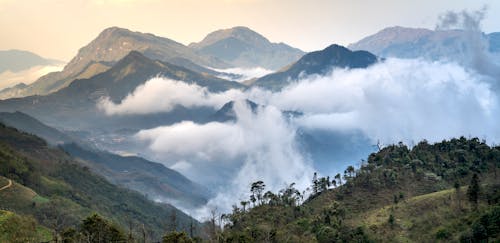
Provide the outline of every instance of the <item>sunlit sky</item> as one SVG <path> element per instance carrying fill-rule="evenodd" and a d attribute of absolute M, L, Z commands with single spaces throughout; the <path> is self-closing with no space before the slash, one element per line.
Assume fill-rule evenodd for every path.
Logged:
<path fill-rule="evenodd" d="M 246 26 L 260 33 L 274 42 L 283 42 L 307 51 L 321 49 L 330 44 L 335 43 L 346 45 L 378 31 L 383 28 L 396 25 L 400 26 L 434 28 L 439 15 L 449 10 L 457 11 L 465 9 L 476 10 L 488 5 L 487 15 L 482 24 L 485 33 L 500 31 L 500 1 L 448 0 L 426 0 L 414 1 L 392 0 L 377 1 L 366 0 L 209 0 L 0 0 L 0 50 L 15 49 L 29 50 L 46 57 L 67 61 L 77 53 L 78 49 L 92 40 L 106 27 L 117 26 L 170 38 L 184 44 L 201 40 L 205 35 L 214 30 L 236 26 Z"/>

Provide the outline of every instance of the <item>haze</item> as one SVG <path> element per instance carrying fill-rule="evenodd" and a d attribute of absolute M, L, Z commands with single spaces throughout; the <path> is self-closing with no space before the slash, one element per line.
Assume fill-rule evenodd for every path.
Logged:
<path fill-rule="evenodd" d="M 275 42 L 283 42 L 307 51 L 321 49 L 332 43 L 347 45 L 388 26 L 424 27 L 434 29 L 438 15 L 449 10 L 458 11 L 464 9 L 477 9 L 488 5 L 488 13 L 481 28 L 487 33 L 495 31 L 496 23 L 500 23 L 500 3 L 495 1 L 456 1 L 452 0 L 440 1 L 425 0 L 417 2 L 391 0 L 367 2 L 358 0 L 352 1 L 315 0 L 311 1 L 289 0 L 266 1 L 262 0 L 207 0 L 203 1 L 187 0 L 182 1 L 138 0 L 78 0 L 72 1 L 50 0 L 29 1 L 23 0 L 0 0 L 0 27 L 2 34 L 0 49 L 19 49 L 32 51 L 46 57 L 67 61 L 76 54 L 77 50 L 94 38 L 103 29 L 110 26 L 120 26 L 136 31 L 152 33 L 179 41 L 185 44 L 200 40 L 208 33 L 216 29 L 227 28 L 239 25 L 250 27 Z"/>

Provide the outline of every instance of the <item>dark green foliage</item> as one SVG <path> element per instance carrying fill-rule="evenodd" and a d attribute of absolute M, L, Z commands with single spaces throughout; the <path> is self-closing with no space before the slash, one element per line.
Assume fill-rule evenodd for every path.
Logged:
<path fill-rule="evenodd" d="M 162 243 L 191 243 L 196 242 L 188 236 L 187 235 L 185 232 L 178 232 L 174 231 L 174 232 L 169 233 L 162 237 Z"/>
<path fill-rule="evenodd" d="M 478 175 L 476 174 L 474 174 L 472 178 L 469 186 L 467 192 L 468 197 L 469 201 L 473 204 L 476 209 L 477 207 L 480 190 L 480 187 Z"/>
<path fill-rule="evenodd" d="M 138 193 L 118 187 L 108 182 L 104 178 L 97 176 L 81 166 L 65 153 L 57 148 L 48 147 L 46 143 L 38 138 L 1 125 L 0 126 L 0 176 L 4 176 L 32 189 L 41 196 L 42 200 L 21 199 L 29 201 L 18 201 L 1 203 L 2 208 L 8 206 L 7 210 L 28 215 L 33 215 L 38 222 L 54 231 L 56 235 L 62 233 L 63 229 L 70 227 L 76 228 L 81 220 L 92 212 L 96 212 L 108 219 L 127 229 L 132 225 L 132 235 L 142 235 L 141 225 L 145 226 L 148 240 L 160 239 L 170 221 L 170 212 L 176 209 L 169 205 L 153 203 Z M 177 210 L 177 219 L 181 227 L 187 227 L 192 218 Z"/>
<path fill-rule="evenodd" d="M 91 242 L 125 242 L 126 240 L 125 234 L 117 227 L 113 225 L 108 221 L 104 219 L 100 216 L 96 214 L 94 214 L 83 220 L 80 231 L 84 239 L 88 239 L 90 243 Z"/>
<path fill-rule="evenodd" d="M 304 201 L 299 200 L 304 194 L 291 192 L 297 190 L 291 185 L 276 194 L 270 191 L 265 193 L 263 203 L 252 208 L 243 210 L 235 206 L 232 214 L 228 215 L 224 232 L 221 236 L 223 242 L 236 242 L 240 239 L 244 242 L 269 242 L 270 234 L 279 242 L 334 242 L 413 241 L 427 242 L 438 241 L 456 241 L 460 238 L 472 242 L 478 239 L 498 239 L 498 216 L 495 210 L 484 211 L 493 205 L 498 205 L 500 198 L 500 189 L 495 174 L 500 164 L 499 148 L 490 146 L 477 139 L 465 139 L 464 137 L 430 145 L 425 140 L 409 150 L 405 144 L 390 145 L 369 156 L 368 160 L 360 168 L 348 167 L 342 175 L 337 173 L 332 181 L 329 177 L 319 178 L 317 174 L 313 178 L 310 197 Z M 483 187 L 484 192 L 477 195 L 478 210 L 474 211 L 468 205 L 460 206 L 461 189 L 460 185 L 466 185 L 475 180 L 478 188 Z M 367 212 L 375 212 L 369 215 L 384 215 L 380 222 L 365 218 Z M 290 199 L 299 203 L 286 203 Z M 450 195 L 449 189 L 454 189 Z"/>
<path fill-rule="evenodd" d="M 338 236 L 338 232 L 333 228 L 329 226 L 322 226 L 318 231 L 316 235 L 316 239 L 321 243 L 336 242 L 336 240 Z"/>
<path fill-rule="evenodd" d="M 496 206 L 483 214 L 482 214 L 478 220 L 472 224 L 471 230 L 472 234 L 471 234 L 473 242 L 486 241 L 491 238 L 492 239 L 498 238 L 500 235 L 500 206 Z M 467 237 L 467 233 L 464 237 L 465 238 Z"/>
<path fill-rule="evenodd" d="M 393 214 L 390 214 L 388 220 L 389 225 L 392 227 L 394 227 L 395 223 L 395 219 Z"/>

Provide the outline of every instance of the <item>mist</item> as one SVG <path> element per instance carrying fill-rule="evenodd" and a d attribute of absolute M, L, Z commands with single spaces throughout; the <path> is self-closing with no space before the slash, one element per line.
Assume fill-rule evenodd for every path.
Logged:
<path fill-rule="evenodd" d="M 296 133 L 300 129 L 339 132 L 360 132 L 375 144 L 379 140 L 384 146 L 402 141 L 410 145 L 425 139 L 430 143 L 461 136 L 485 138 L 489 143 L 498 143 L 500 139 L 500 129 L 497 123 L 500 117 L 498 95 L 492 85 L 494 79 L 456 63 L 428 61 L 423 60 L 388 59 L 365 69 L 334 69 L 325 76 L 314 75 L 303 77 L 277 93 L 255 88 L 246 91 L 234 90 L 218 93 L 211 93 L 200 87 L 166 79 L 156 78 L 147 82 L 113 109 L 129 114 L 164 111 L 178 105 L 205 105 L 213 107 L 214 111 L 228 101 L 249 99 L 263 106 L 253 112 L 242 102 L 237 102 L 234 108 L 237 119 L 233 122 L 210 122 L 203 125 L 188 121 L 141 131 L 134 138 L 144 144 L 155 158 L 200 183 L 210 186 L 218 195 L 210 201 L 209 206 L 218 206 L 221 211 L 229 211 L 231 205 L 246 198 L 251 182 L 262 179 L 270 190 L 278 190 L 288 183 L 297 182 L 299 190 L 305 190 L 315 169 L 314 161 L 308 161 L 308 153 L 299 149 Z M 281 113 L 286 110 L 299 111 L 304 115 L 288 119 Z M 178 93 L 174 96 L 167 95 L 157 86 L 159 82 Z M 200 210 L 197 215 L 208 215 L 208 207 Z M 150 94 L 149 90 L 163 94 L 157 96 Z M 147 97 L 148 101 L 135 101 Z M 333 162 L 330 167 L 337 166 Z"/>
<path fill-rule="evenodd" d="M 245 101 L 236 101 L 234 107 L 237 119 L 233 122 L 222 123 L 214 122 L 203 124 L 197 124 L 187 121 L 172 125 L 141 131 L 134 136 L 138 139 L 149 144 L 149 149 L 164 161 L 173 161 L 170 168 L 178 170 L 190 178 L 196 178 L 196 182 L 200 182 L 217 192 L 215 198 L 211 199 L 207 206 L 192 213 L 200 218 L 209 215 L 209 210 L 215 207 L 225 212 L 238 200 L 247 200 L 250 183 L 260 180 L 265 181 L 268 190 L 276 191 L 293 182 L 297 183 L 297 187 L 303 190 L 309 185 L 314 170 L 310 161 L 306 160 L 298 151 L 296 141 L 296 129 L 288 123 L 279 110 L 271 106 L 261 107 L 254 111 L 249 107 Z"/>
<path fill-rule="evenodd" d="M 122 100 L 119 104 L 115 104 L 107 97 L 100 100 L 97 105 L 98 109 L 105 112 L 108 115 L 119 115 L 146 114 L 171 111 L 177 104 L 187 108 L 200 107 L 219 107 L 226 103 L 228 99 L 235 98 L 241 96 L 240 90 L 231 90 L 221 93 L 210 93 L 207 88 L 193 84 L 189 84 L 181 81 L 168 79 L 161 77 L 156 77 L 149 80 L 142 85 L 138 86 L 134 91 Z"/>
<path fill-rule="evenodd" d="M 243 68 L 235 67 L 237 68 L 219 69 L 212 69 L 219 72 L 224 73 L 218 76 L 218 77 L 229 80 L 239 82 L 241 82 L 255 78 L 261 77 L 274 72 L 275 71 L 271 70 L 262 67 L 248 68 Z M 230 74 L 234 74 L 237 76 L 232 75 Z"/>
<path fill-rule="evenodd" d="M 360 133 L 374 143 L 379 142 L 386 145 L 402 142 L 411 145 L 423 140 L 434 142 L 462 136 L 484 139 L 491 144 L 500 142 L 498 83 L 500 79 L 497 65 L 490 58 L 480 30 L 481 13 L 473 14 L 464 12 L 444 14 L 438 28 L 464 28 L 464 57 L 475 56 L 471 59 L 433 61 L 422 59 L 405 59 L 389 58 L 364 69 L 333 69 L 325 75 L 302 76 L 280 91 L 274 92 L 253 87 L 247 90 L 230 90 L 218 93 L 210 93 L 206 88 L 160 77 L 153 78 L 138 88 L 118 104 L 105 99 L 97 105 L 107 115 L 123 115 L 168 112 L 178 105 L 186 107 L 212 107 L 214 111 L 227 102 L 235 100 L 236 121 L 199 124 L 189 121 L 140 131 L 133 138 L 144 144 L 152 154 L 166 165 L 181 172 L 197 182 L 211 186 L 217 194 L 206 207 L 192 213 L 201 217 L 208 215 L 209 209 L 216 206 L 223 212 L 230 210 L 231 205 L 247 198 L 250 182 L 263 179 L 267 186 L 266 190 L 277 190 L 295 181 L 299 190 L 306 190 L 315 167 L 315 161 L 309 161 L 308 151 L 300 150 L 297 132 L 301 130 L 340 132 L 347 134 Z M 255 111 L 246 106 L 245 99 L 258 103 L 260 107 Z M 302 116 L 285 117 L 281 111 L 298 111 Z"/>

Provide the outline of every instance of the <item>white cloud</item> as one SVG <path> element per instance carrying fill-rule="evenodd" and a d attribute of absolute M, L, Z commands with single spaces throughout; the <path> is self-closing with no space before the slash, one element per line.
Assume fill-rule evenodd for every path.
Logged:
<path fill-rule="evenodd" d="M 231 90 L 220 93 L 210 93 L 208 89 L 194 84 L 187 84 L 186 82 L 178 81 L 160 77 L 155 77 L 146 82 L 142 85 L 137 87 L 134 92 L 130 94 L 118 104 L 113 103 L 109 98 L 102 99 L 98 104 L 98 108 L 109 115 L 145 114 L 170 111 L 178 105 L 190 108 L 193 107 L 219 107 L 229 100 L 241 96 L 241 91 L 237 90 Z"/>
<path fill-rule="evenodd" d="M 170 168 L 189 163 L 189 170 L 181 170 L 191 178 L 195 178 L 205 184 L 211 184 L 214 176 L 223 183 L 217 191 L 217 196 L 211 200 L 208 206 L 215 205 L 225 211 L 230 210 L 235 198 L 248 198 L 247 192 L 251 183 L 258 180 L 264 180 L 269 190 L 277 190 L 283 188 L 285 184 L 295 182 L 303 191 L 308 185 L 313 172 L 312 165 L 298 152 L 295 142 L 295 129 L 283 117 L 280 111 L 271 106 L 261 108 L 253 113 L 244 101 L 236 101 L 234 107 L 237 118 L 235 122 L 222 123 L 214 122 L 203 124 L 196 124 L 192 122 L 182 122 L 177 124 L 141 131 L 135 136 L 140 140 L 146 142 L 151 150 L 165 161 L 180 157 L 186 161 L 178 162 Z M 208 214 L 207 208 L 202 209 L 201 216 Z M 222 171 L 228 168 L 236 168 L 226 173 Z"/>
<path fill-rule="evenodd" d="M 310 76 L 286 88 L 282 92 L 272 94 L 263 101 L 276 106 L 283 110 L 295 110 L 306 112 L 304 116 L 297 121 L 300 126 L 315 128 L 338 130 L 354 129 L 362 131 L 373 140 L 382 140 L 387 143 L 418 141 L 424 139 L 435 141 L 458 136 L 470 136 L 488 137 L 497 141 L 500 137 L 500 129 L 495 122 L 499 117 L 497 94 L 492 90 L 490 84 L 491 78 L 479 74 L 452 63 L 431 62 L 420 60 L 389 59 L 384 62 L 365 69 L 342 70 L 338 69 L 325 76 Z"/>
<path fill-rule="evenodd" d="M 262 67 L 256 67 L 254 68 L 240 68 L 218 69 L 212 69 L 219 72 L 224 73 L 226 73 L 219 76 L 221 78 L 238 82 L 241 82 L 255 78 L 258 78 L 274 72 L 273 70 L 266 69 Z M 227 74 L 235 74 L 240 77 L 235 78 L 232 76 Z"/>
<path fill-rule="evenodd" d="M 249 99 L 265 106 L 254 113 L 242 102 L 236 102 L 235 109 L 237 121 L 224 123 L 214 122 L 203 124 L 186 121 L 171 125 L 140 131 L 135 137 L 144 143 L 156 159 L 182 171 L 186 175 L 206 185 L 215 186 L 218 195 L 210 201 L 209 206 L 218 205 L 221 210 L 228 210 L 238 199 L 245 199 L 251 181 L 262 180 L 273 190 L 283 188 L 286 183 L 297 182 L 302 190 L 309 183 L 313 168 L 296 147 L 296 131 L 300 128 L 329 130 L 337 132 L 360 131 L 373 141 L 380 140 L 384 145 L 402 141 L 409 143 L 426 139 L 431 142 L 459 136 L 476 136 L 495 143 L 500 142 L 500 127 L 497 123 L 500 117 L 498 96 L 491 84 L 494 79 L 454 63 L 434 62 L 418 60 L 388 59 L 365 69 L 336 69 L 324 76 L 306 76 L 277 93 L 255 88 L 247 91 L 232 90 L 221 93 L 210 93 L 205 88 L 176 81 L 159 78 L 154 78 L 138 88 L 120 103 L 106 107 L 108 114 L 125 114 L 161 112 L 171 110 L 175 105 L 220 107 L 223 103 L 233 100 Z M 304 115 L 289 121 L 285 120 L 280 110 L 302 111 Z M 204 207 L 199 213 L 208 213 Z"/>
<path fill-rule="evenodd" d="M 176 170 L 182 173 L 186 172 L 190 169 L 192 168 L 192 164 L 189 163 L 189 162 L 182 160 L 174 164 L 175 165 L 170 166 L 170 169 Z"/>

